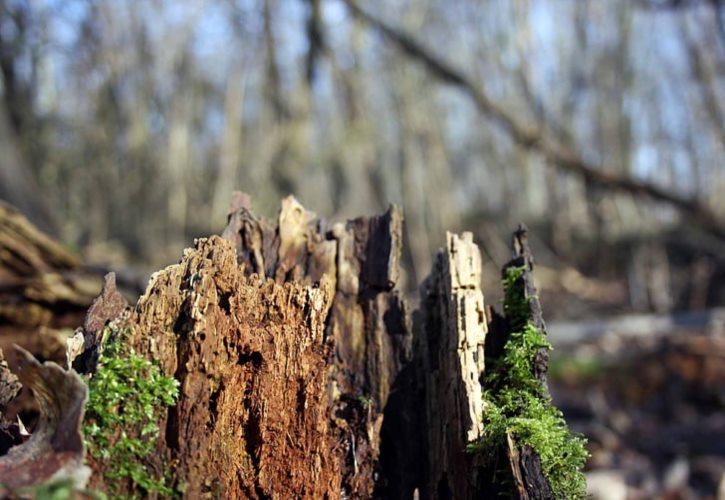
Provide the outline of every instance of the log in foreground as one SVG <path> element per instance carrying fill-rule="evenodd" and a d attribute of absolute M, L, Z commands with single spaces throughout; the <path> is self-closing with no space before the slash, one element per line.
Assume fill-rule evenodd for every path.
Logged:
<path fill-rule="evenodd" d="M 81 262 L 61 245 L 43 233 L 16 209 L 0 200 L 0 345 L 12 366 L 22 362 L 24 357 L 16 354 L 13 344 L 17 344 L 37 356 L 62 363 L 64 354 L 64 329 L 73 328 L 79 324 L 98 290 L 99 278 L 81 268 Z"/>
<path fill-rule="evenodd" d="M 90 372 L 88 408 L 84 424 L 92 474 L 90 487 L 118 495 L 176 495 L 186 498 L 483 498 L 493 493 L 522 498 L 561 497 L 560 478 L 579 478 L 584 452 L 564 470 L 551 467 L 552 444 L 522 424 L 519 404 L 505 405 L 502 399 L 534 396 L 547 408 L 545 331 L 531 276 L 533 265 L 523 231 L 517 232 L 514 259 L 518 275 L 505 274 L 509 301 L 502 317 L 484 306 L 480 283 L 482 259 L 470 233 L 450 234 L 421 290 L 420 307 L 411 316 L 399 288 L 403 214 L 396 206 L 379 216 L 330 224 L 306 210 L 292 197 L 284 199 L 276 224 L 254 217 L 247 195 L 236 194 L 223 236 L 197 240 L 178 263 L 154 274 L 134 309 L 123 308 L 110 280 L 69 349 L 76 358 L 73 367 Z M 540 341 L 517 358 L 517 367 L 506 367 L 523 329 Z M 561 419 L 552 419 L 550 431 L 558 432 L 555 446 L 574 443 Z M 507 389 L 519 382 L 531 393 Z M 583 482 L 566 494 L 582 495 Z"/>

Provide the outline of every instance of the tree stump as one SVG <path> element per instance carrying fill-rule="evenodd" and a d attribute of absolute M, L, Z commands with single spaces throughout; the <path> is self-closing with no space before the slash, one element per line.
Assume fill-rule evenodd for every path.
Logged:
<path fill-rule="evenodd" d="M 509 471 L 504 479 L 481 454 L 470 449 L 486 437 L 484 386 L 490 362 L 503 354 L 507 338 L 515 328 L 512 315 L 500 316 L 485 307 L 481 288 L 481 257 L 470 233 L 449 235 L 421 289 L 420 305 L 411 315 L 399 289 L 403 216 L 396 206 L 381 215 L 332 224 L 313 215 L 291 197 L 284 200 L 275 224 L 253 216 L 248 196 L 236 193 L 223 235 L 196 240 L 194 247 L 185 250 L 180 262 L 154 274 L 134 308 L 128 308 L 110 278 L 68 348 L 70 365 L 91 375 L 110 361 L 103 354 L 113 342 L 122 343 L 124 355 L 152 360 L 160 371 L 179 382 L 178 400 L 149 416 L 151 423 L 130 425 L 111 434 L 110 445 L 128 436 L 155 436 L 154 453 L 143 459 L 143 467 L 160 477 L 183 498 L 479 498 L 505 492 L 521 498 L 546 498 L 551 495 L 534 449 L 518 445 L 512 433 L 501 456 Z M 89 456 L 93 487 L 123 495 L 146 493 L 142 484 L 132 479 L 108 481 L 113 457 Z M 523 232 L 518 232 L 512 264 L 529 266 L 521 279 L 529 299 L 525 316 L 545 331 L 530 275 L 531 261 Z M 546 351 L 532 361 L 530 378 L 545 387 Z M 130 380 L 131 387 L 145 387 L 142 381 Z"/>

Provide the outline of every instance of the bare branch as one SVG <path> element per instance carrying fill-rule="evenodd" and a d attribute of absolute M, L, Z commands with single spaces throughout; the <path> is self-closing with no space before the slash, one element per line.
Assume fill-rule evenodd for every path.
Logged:
<path fill-rule="evenodd" d="M 431 73 L 444 82 L 459 88 L 469 96 L 481 113 L 489 117 L 507 131 L 515 142 L 522 147 L 538 152 L 550 163 L 582 176 L 589 182 L 612 189 L 623 191 L 638 195 L 645 195 L 655 200 L 672 205 L 695 222 L 716 234 L 725 237 L 725 225 L 711 210 L 696 199 L 691 199 L 650 183 L 634 179 L 617 173 L 622 169 L 592 164 L 570 149 L 545 136 L 541 130 L 526 126 L 506 110 L 491 101 L 481 86 L 475 83 L 465 74 L 431 52 L 411 36 L 377 18 L 361 8 L 354 0 L 342 0 L 353 16 L 359 18 L 391 41 L 401 50 L 425 66 Z"/>

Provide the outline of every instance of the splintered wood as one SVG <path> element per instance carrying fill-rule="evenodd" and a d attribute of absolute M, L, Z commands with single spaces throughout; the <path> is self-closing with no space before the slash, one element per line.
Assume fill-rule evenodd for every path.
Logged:
<path fill-rule="evenodd" d="M 345 223 L 329 224 L 308 211 L 292 196 L 283 200 L 276 227 L 266 221 L 258 219 L 249 211 L 249 198 L 238 194 L 233 202 L 228 224 L 222 236 L 234 243 L 239 261 L 246 274 L 255 273 L 274 279 L 278 283 L 294 283 L 298 286 L 326 282 L 331 292 L 325 334 L 332 350 L 327 373 L 331 421 L 341 449 L 341 486 L 336 494 L 367 497 L 372 495 L 375 487 L 375 476 L 379 475 L 380 435 L 384 410 L 395 378 L 410 355 L 411 337 L 405 306 L 398 289 L 402 233 L 402 211 L 394 206 L 380 216 L 356 218 Z"/>
<path fill-rule="evenodd" d="M 472 233 L 466 231 L 460 239 L 456 234 L 447 233 L 447 247 L 448 273 L 450 288 L 445 291 L 451 296 L 452 312 L 456 322 L 451 341 L 456 341 L 455 356 L 460 364 L 461 379 L 465 387 L 464 396 L 459 403 L 463 406 L 462 413 L 467 415 L 470 424 L 466 430 L 467 442 L 472 442 L 482 437 L 483 427 L 482 421 L 483 417 L 482 393 L 480 378 L 484 371 L 484 348 L 487 329 L 484 306 L 483 294 L 480 288 L 481 278 L 481 260 L 479 248 L 472 242 Z"/>
<path fill-rule="evenodd" d="M 132 342 L 137 350 L 159 361 L 166 372 L 174 375 L 181 382 L 179 402 L 168 417 L 162 444 L 175 464 L 176 475 L 185 481 L 185 498 L 200 498 L 225 492 L 251 498 L 321 497 L 324 493 L 340 490 L 342 453 L 329 424 L 329 406 L 327 394 L 327 370 L 330 345 L 324 338 L 324 322 L 329 310 L 331 291 L 324 281 L 317 287 L 293 283 L 280 284 L 258 275 L 246 276 L 236 261 L 236 251 L 230 242 L 213 237 L 198 241 L 195 248 L 186 251 L 180 263 L 155 275 L 130 320 L 134 331 Z"/>
<path fill-rule="evenodd" d="M 181 383 L 178 404 L 158 421 L 162 429 L 156 467 L 159 471 L 164 460 L 171 464 L 185 498 L 236 496 L 247 498 L 303 498 L 372 497 L 379 468 L 380 434 L 384 410 L 393 382 L 404 362 L 410 359 L 411 335 L 397 287 L 403 216 L 397 207 L 380 216 L 328 225 L 291 198 L 284 199 L 276 226 L 251 215 L 248 198 L 237 197 L 222 238 L 198 239 L 194 248 L 186 250 L 180 263 L 152 275 L 148 288 L 125 323 L 117 326 L 132 331 L 129 341 L 133 350 L 155 360 Z"/>
<path fill-rule="evenodd" d="M 461 237 L 448 232 L 446 249 L 439 252 L 431 273 L 422 286 L 422 299 L 418 338 L 416 346 L 425 393 L 424 415 L 425 419 L 420 438 L 427 440 L 427 459 L 424 489 L 435 498 L 470 498 L 473 494 L 472 480 L 474 456 L 466 452 L 466 446 L 481 437 L 483 416 L 481 379 L 484 369 L 484 347 L 487 328 L 482 292 L 480 288 L 481 276 L 481 261 L 479 249 L 473 242 L 471 233 L 464 233 Z"/>

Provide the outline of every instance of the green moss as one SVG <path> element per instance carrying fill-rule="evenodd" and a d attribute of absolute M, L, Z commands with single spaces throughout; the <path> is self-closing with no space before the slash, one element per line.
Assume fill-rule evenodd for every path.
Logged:
<path fill-rule="evenodd" d="M 24 495 L 27 497 L 33 498 L 36 500 L 70 500 L 74 498 L 75 494 L 74 484 L 72 479 L 65 478 L 29 488 L 24 488 L 20 491 L 17 492 L 18 496 Z"/>
<path fill-rule="evenodd" d="M 511 433 L 520 446 L 527 445 L 532 447 L 541 459 L 542 470 L 548 481 L 555 498 L 577 499 L 586 497 L 586 484 L 582 469 L 588 457 L 584 438 L 570 432 L 560 411 L 553 405 L 547 388 L 534 377 L 532 368 L 537 351 L 542 348 L 550 351 L 552 347 L 543 335 L 529 320 L 529 299 L 525 295 L 523 276 L 525 267 L 514 267 L 507 270 L 503 280 L 505 294 L 504 307 L 509 324 L 518 329 L 511 334 L 504 349 L 504 354 L 486 376 L 484 395 L 484 424 L 485 434 L 481 442 L 473 446 L 473 450 L 492 458 L 505 446 L 507 433 Z"/>
<path fill-rule="evenodd" d="M 77 490 L 73 480 L 69 478 L 64 478 L 51 481 L 47 483 L 35 486 L 22 488 L 10 494 L 7 498 L 31 498 L 35 500 L 73 500 L 79 498 L 85 498 L 99 500 L 107 500 L 106 494 L 93 490 Z"/>
<path fill-rule="evenodd" d="M 511 326 L 513 331 L 517 331 L 528 322 L 530 311 L 528 300 L 526 297 L 525 284 L 523 277 L 526 270 L 525 266 L 515 267 L 510 267 L 505 270 L 503 279 L 504 297 L 503 304 L 505 317 Z"/>
<path fill-rule="evenodd" d="M 146 494 L 153 493 L 169 496 L 174 494 L 166 470 L 160 477 L 151 470 L 148 459 L 156 450 L 156 442 L 159 435 L 158 418 L 167 407 L 174 405 L 177 397 L 179 383 L 172 377 L 165 376 L 158 365 L 140 356 L 125 346 L 123 341 L 125 334 L 108 328 L 105 334 L 108 339 L 99 361 L 99 368 L 89 381 L 89 393 L 83 428 L 88 452 L 106 466 L 106 481 L 114 491 L 120 488 L 123 482 L 130 481 L 137 492 Z"/>
<path fill-rule="evenodd" d="M 357 397 L 357 398 L 364 408 L 369 408 L 373 404 L 373 400 L 372 396 L 368 395 L 361 395 Z"/>

